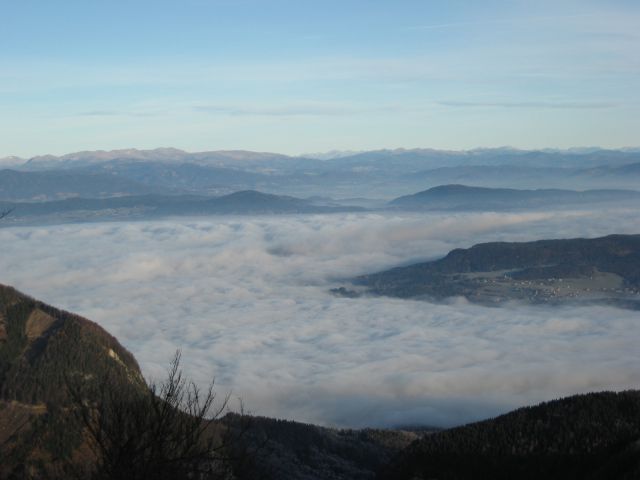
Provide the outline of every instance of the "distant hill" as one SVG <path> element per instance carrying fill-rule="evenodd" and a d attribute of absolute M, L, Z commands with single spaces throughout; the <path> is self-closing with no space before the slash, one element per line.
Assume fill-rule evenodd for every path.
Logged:
<path fill-rule="evenodd" d="M 560 303 L 584 301 L 603 302 L 629 308 L 640 308 L 640 235 L 611 235 L 606 237 L 587 239 L 545 240 L 519 243 L 499 242 L 479 244 L 467 249 L 455 249 L 440 260 L 401 267 L 356 278 L 354 284 L 373 294 L 406 298 L 417 297 L 440 299 L 455 296 L 463 296 L 472 301 L 489 304 L 497 304 L 512 300 L 540 303 Z M 342 287 L 334 292 L 348 297 L 355 293 Z"/>
<path fill-rule="evenodd" d="M 3 225 L 11 225 L 36 222 L 53 223 L 75 221 L 123 220 L 128 219 L 154 218 L 170 216 L 224 215 L 236 214 L 241 215 L 318 213 L 329 213 L 349 211 L 362 211 L 362 207 L 340 206 L 333 204 L 323 205 L 316 201 L 306 200 L 288 196 L 275 195 L 253 191 L 241 191 L 218 197 L 209 197 L 189 195 L 153 195 L 127 196 L 101 199 L 77 198 L 56 201 L 23 203 L 7 202 L 0 202 L 0 211 L 11 211 L 10 215 L 4 219 Z"/>
<path fill-rule="evenodd" d="M 522 190 L 502 188 L 494 188 L 474 187 L 454 184 L 435 187 L 410 195 L 397 198 L 388 203 L 392 207 L 397 208 L 419 210 L 505 210 L 532 209 L 552 206 L 556 208 L 561 207 L 577 207 L 599 203 L 614 202 L 640 202 L 640 192 L 631 190 L 596 190 L 578 191 L 554 189 Z"/>
<path fill-rule="evenodd" d="M 605 392 L 574 396 L 519 409 L 497 418 L 427 435 L 416 441 L 401 453 L 379 476 L 379 480 L 474 479 L 586 479 L 600 480 L 640 478 L 640 391 L 628 391 L 619 393 Z"/>
<path fill-rule="evenodd" d="M 250 191 L 242 191 L 213 199 L 207 200 L 206 207 L 208 212 L 217 213 L 319 213 L 336 211 L 355 210 L 360 210 L 356 208 L 332 207 L 325 207 L 312 204 L 311 202 L 293 197 L 269 194 L 248 190 Z"/>
<path fill-rule="evenodd" d="M 445 184 L 471 184 L 479 186 L 522 188 L 569 188 L 574 189 L 601 188 L 627 188 L 634 189 L 640 178 L 640 155 L 622 157 L 626 163 L 622 164 L 607 157 L 602 157 L 602 164 L 586 167 L 578 162 L 560 162 L 550 165 L 522 164 L 516 161 L 497 165 L 487 160 L 488 164 L 468 164 L 439 166 L 404 174 L 402 178 L 409 185 L 419 182 L 426 186 L 433 186 Z M 579 156 L 575 160 L 583 158 Z"/>

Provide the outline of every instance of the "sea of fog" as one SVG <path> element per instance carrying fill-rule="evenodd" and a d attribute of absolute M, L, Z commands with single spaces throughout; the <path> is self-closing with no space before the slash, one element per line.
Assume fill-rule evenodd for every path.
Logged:
<path fill-rule="evenodd" d="M 610 210 L 601 212 L 412 214 L 348 214 L 254 217 L 215 217 L 127 223 L 96 223 L 0 229 L 0 281 L 44 301 L 97 321 L 135 354 L 147 379 L 161 379 L 176 348 L 182 349 L 185 373 L 204 385 L 214 375 L 218 391 L 240 397 L 250 413 L 337 426 L 453 425 L 502 413 L 514 407 L 579 392 L 640 387 L 640 319 L 637 312 L 604 307 L 552 308 L 511 305 L 497 309 L 472 305 L 460 299 L 444 304 L 386 298 L 340 299 L 327 293 L 345 278 L 419 260 L 438 258 L 454 248 L 495 240 L 513 241 L 640 232 L 640 211 Z"/>

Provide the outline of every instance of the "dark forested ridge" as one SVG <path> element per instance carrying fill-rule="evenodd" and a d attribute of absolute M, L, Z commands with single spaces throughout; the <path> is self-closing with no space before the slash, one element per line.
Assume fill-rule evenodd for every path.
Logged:
<path fill-rule="evenodd" d="M 329 479 L 362 480 L 375 478 L 377 472 L 387 465 L 393 457 L 423 434 L 400 430 L 363 429 L 359 430 L 327 428 L 298 422 L 260 417 L 252 417 L 249 422 L 250 427 L 243 442 L 257 453 L 246 476 L 250 478 L 260 478 L 296 480 L 320 480 Z M 233 424 L 235 417 L 229 416 L 226 420 Z"/>
<path fill-rule="evenodd" d="M 116 339 L 96 324 L 84 318 L 54 308 L 20 293 L 10 287 L 0 285 L 0 398 L 6 401 L 14 401 L 32 404 L 63 401 L 64 390 L 59 387 L 64 383 L 63 374 L 90 371 L 95 372 L 106 365 L 118 365 L 125 376 L 135 381 L 143 381 L 137 362 L 132 354 L 122 347 Z"/>
<path fill-rule="evenodd" d="M 11 473 L 23 475 L 25 470 L 41 471 L 41 466 L 72 455 L 82 444 L 82 437 L 69 426 L 70 419 L 66 409 L 70 400 L 65 386 L 71 378 L 89 382 L 102 376 L 105 371 L 110 371 L 114 389 L 123 388 L 140 389 L 145 385 L 135 358 L 112 336 L 95 323 L 81 317 L 54 308 L 20 293 L 9 287 L 0 284 L 0 479 Z"/>
<path fill-rule="evenodd" d="M 373 294 L 394 296 L 406 298 L 424 296 L 438 299 L 453 296 L 462 296 L 481 303 L 499 303 L 510 300 L 520 300 L 538 303 L 552 303 L 576 301 L 592 301 L 609 303 L 630 308 L 637 308 L 640 300 L 640 235 L 612 235 L 591 239 L 582 238 L 515 243 L 499 242 L 479 244 L 467 249 L 455 249 L 440 260 L 416 264 L 358 277 L 354 283 L 363 286 Z M 335 292 L 349 294 L 347 290 Z"/>
<path fill-rule="evenodd" d="M 579 395 L 520 409 L 496 418 L 424 436 L 402 452 L 379 476 L 379 480 L 460 479 L 635 479 L 640 478 L 640 391 L 606 392 Z"/>

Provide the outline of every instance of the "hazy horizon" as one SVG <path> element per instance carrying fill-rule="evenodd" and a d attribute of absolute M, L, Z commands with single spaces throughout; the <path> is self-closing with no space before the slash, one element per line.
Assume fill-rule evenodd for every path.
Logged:
<path fill-rule="evenodd" d="M 317 157 L 337 158 L 364 153 L 374 152 L 423 151 L 437 151 L 457 153 L 464 153 L 469 152 L 511 150 L 521 152 L 529 151 L 579 153 L 593 150 L 630 151 L 640 150 L 640 145 L 626 145 L 615 147 L 605 147 L 597 145 L 577 145 L 560 148 L 549 147 L 527 148 L 509 145 L 479 146 L 459 149 L 453 148 L 435 148 L 428 146 L 415 146 L 411 147 L 401 146 L 388 146 L 370 150 L 344 149 L 331 149 L 313 152 L 309 151 L 286 153 L 281 151 L 251 150 L 240 148 L 221 149 L 213 148 L 198 150 L 191 150 L 179 148 L 172 146 L 161 146 L 146 148 L 131 147 L 107 149 L 95 148 L 97 149 L 63 151 L 57 152 L 41 152 L 30 155 L 21 156 L 12 154 L 0 155 L 0 161 L 10 159 L 29 160 L 33 158 L 48 156 L 61 157 L 86 153 L 107 153 L 132 151 L 143 152 L 149 152 L 167 150 L 178 150 L 185 153 L 193 154 L 214 152 L 240 152 L 281 155 L 297 158 L 308 158 L 313 159 Z"/>

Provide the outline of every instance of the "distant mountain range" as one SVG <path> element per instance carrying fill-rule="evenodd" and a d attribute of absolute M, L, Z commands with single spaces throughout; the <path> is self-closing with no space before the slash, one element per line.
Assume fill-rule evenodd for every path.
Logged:
<path fill-rule="evenodd" d="M 425 149 L 403 149 L 337 153 L 313 158 L 288 156 L 279 154 L 241 151 L 219 151 L 192 153 L 170 148 L 151 150 L 123 150 L 74 153 L 57 157 L 48 155 L 26 159 L 8 158 L 0 161 L 0 165 L 21 171 L 40 172 L 46 175 L 53 171 L 80 174 L 106 174 L 167 193 L 221 194 L 239 190 L 253 189 L 297 196 L 328 195 L 336 197 L 371 196 L 391 198 L 431 186 L 462 183 L 488 187 L 585 189 L 622 188 L 635 189 L 640 179 L 640 150 L 620 150 L 590 149 L 525 151 L 507 148 L 452 151 Z M 114 187 L 102 189 L 103 193 L 120 191 Z M 27 199 L 26 193 L 20 199 Z"/>
<path fill-rule="evenodd" d="M 340 480 L 401 479 L 549 478 L 634 479 L 640 474 L 640 392 L 621 392 L 580 395 L 521 409 L 493 419 L 447 430 L 338 430 L 267 418 L 248 419 L 232 414 L 218 420 L 216 428 L 244 431 L 237 448 L 244 453 L 244 462 L 235 464 L 225 478 L 236 479 L 322 480 L 328 478 Z M 5 478 L 68 478 L 78 472 L 77 468 L 94 459 L 84 436 L 73 421 L 72 409 L 79 407 L 69 398 L 68 381 L 76 379 L 87 387 L 86 394 L 112 389 L 115 395 L 141 391 L 146 387 L 135 358 L 110 335 L 93 322 L 54 308 L 24 295 L 10 287 L 0 285 L 0 477 Z M 91 406 L 99 397 L 87 397 L 82 403 Z M 100 382 L 109 371 L 109 383 Z"/>
<path fill-rule="evenodd" d="M 439 260 L 400 267 L 354 279 L 355 291 L 342 287 L 333 292 L 345 296 L 353 296 L 365 293 L 406 298 L 423 298 L 438 300 L 456 296 L 466 297 L 470 301 L 491 305 L 512 301 L 542 304 L 561 304 L 583 302 L 593 302 L 611 304 L 625 308 L 640 309 L 640 235 L 612 235 L 605 237 L 589 239 L 546 240 L 518 243 L 500 242 L 479 244 L 467 249 L 455 249 Z"/>

